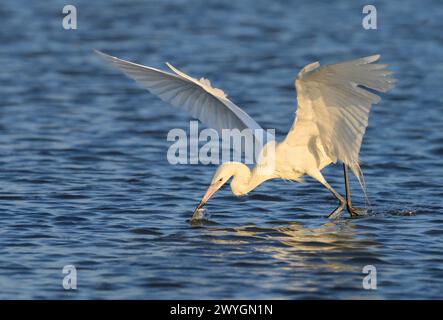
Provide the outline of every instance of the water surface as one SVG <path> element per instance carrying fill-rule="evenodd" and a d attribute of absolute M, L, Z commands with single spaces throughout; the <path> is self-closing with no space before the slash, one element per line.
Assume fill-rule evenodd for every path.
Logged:
<path fill-rule="evenodd" d="M 70 1 L 78 10 L 78 30 L 62 29 L 62 2 L 4 2 L 0 7 L 0 168 L 0 298 L 56 298 L 217 299 L 238 298 L 257 299 L 348 298 L 352 299 L 421 298 L 443 298 L 443 206 L 442 202 L 443 102 L 441 91 L 443 80 L 443 8 L 439 1 L 380 2 L 377 6 L 379 17 L 378 30 L 365 31 L 361 25 L 363 1 L 293 3 L 280 1 L 133 1 Z M 245 198 L 235 198 L 226 187 L 206 206 L 212 215 L 208 223 L 195 226 L 187 222 L 217 167 L 198 165 L 171 166 L 166 160 L 168 131 L 173 128 L 189 129 L 189 117 L 176 111 L 97 59 L 91 51 L 95 48 L 132 61 L 162 68 L 166 60 L 193 76 L 208 78 L 266 128 L 275 128 L 280 139 L 292 125 L 296 103 L 293 82 L 298 70 L 317 59 L 326 64 L 380 52 L 400 80 L 397 86 L 373 110 L 361 154 L 372 210 L 367 216 L 350 220 L 346 215 L 332 222 L 325 218 L 337 205 L 329 192 L 310 179 L 303 185 L 276 180 L 264 184 Z M 378 270 L 378 290 L 362 289 L 362 267 L 373 264 Z M 78 274 L 77 291 L 64 291 L 62 268 L 69 263 L 76 266 Z M 343 194 L 342 167 L 331 167 L 325 170 L 326 179 Z M 362 204 L 357 185 L 352 183 L 356 205 Z"/>

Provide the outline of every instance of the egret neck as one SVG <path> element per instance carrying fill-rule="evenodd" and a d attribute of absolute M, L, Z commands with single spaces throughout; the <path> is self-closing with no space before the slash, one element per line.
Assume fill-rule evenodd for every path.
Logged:
<path fill-rule="evenodd" d="M 207 191 L 194 211 L 193 218 L 212 196 L 232 177 L 232 180 L 230 184 L 232 192 L 237 196 L 245 195 L 252 190 L 265 181 L 273 178 L 273 174 L 263 174 L 255 169 L 251 172 L 248 166 L 239 162 L 228 162 L 221 165 L 217 170 Z"/>

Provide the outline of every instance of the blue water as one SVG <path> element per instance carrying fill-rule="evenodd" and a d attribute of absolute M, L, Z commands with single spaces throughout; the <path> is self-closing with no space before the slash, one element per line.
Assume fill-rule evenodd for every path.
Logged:
<path fill-rule="evenodd" d="M 0 298 L 54 298 L 69 299 L 100 298 L 173 299 L 280 298 L 287 299 L 316 298 L 386 299 L 393 298 L 443 298 L 443 129 L 443 7 L 440 1 L 378 1 L 378 30 L 364 30 L 361 25 L 363 1 L 306 1 L 302 3 L 275 1 L 70 1 L 78 9 L 78 30 L 62 29 L 62 9 L 66 1 L 36 2 L 3 1 L 0 8 Z M 301 67 L 317 60 L 327 64 L 380 52 L 400 82 L 373 110 L 361 153 L 372 210 L 367 216 L 351 220 L 346 214 L 334 222 L 324 218 L 337 204 L 327 191 L 312 179 L 301 185 L 277 180 L 265 183 L 245 198 L 235 198 L 225 186 L 206 207 L 212 215 L 207 223 L 196 226 L 187 222 L 211 179 L 216 166 L 168 164 L 165 154 L 171 144 L 165 139 L 170 128 L 189 129 L 189 117 L 173 109 L 97 59 L 92 52 L 93 47 L 132 61 L 160 68 L 168 61 L 191 75 L 207 77 L 266 128 L 275 128 L 280 139 L 292 125 L 296 103 L 293 82 Z M 62 268 L 69 264 L 77 266 L 77 290 L 64 290 Z M 377 290 L 363 290 L 363 266 L 374 265 L 377 269 Z M 344 194 L 341 166 L 331 166 L 325 170 L 326 179 Z M 351 186 L 357 206 L 363 204 L 355 180 Z"/>

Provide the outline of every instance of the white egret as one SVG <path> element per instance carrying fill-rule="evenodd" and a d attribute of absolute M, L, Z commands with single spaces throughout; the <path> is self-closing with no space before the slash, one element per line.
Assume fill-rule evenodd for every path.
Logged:
<path fill-rule="evenodd" d="M 278 143 L 272 141 L 264 146 L 260 157 L 252 171 L 245 164 L 238 162 L 228 162 L 219 166 L 208 189 L 193 214 L 193 218 L 197 217 L 199 209 L 203 207 L 211 196 L 231 178 L 231 190 L 237 196 L 245 195 L 265 181 L 277 178 L 296 181 L 307 175 L 317 180 L 331 192 L 339 202 L 338 206 L 328 217 L 335 217 L 346 207 L 351 216 L 359 215 L 357 210 L 352 207 L 349 186 L 348 168 L 351 169 L 365 192 L 363 176 L 359 164 L 359 153 L 362 139 L 368 124 L 368 117 L 371 105 L 380 102 L 380 97 L 373 92 L 385 92 L 394 87 L 396 79 L 389 76 L 393 73 L 385 69 L 388 65 L 372 63 L 379 59 L 379 54 L 321 67 L 318 61 L 304 67 L 297 76 L 295 82 L 298 106 L 294 123 L 284 140 Z M 226 129 L 262 129 L 257 123 L 241 109 L 229 100 L 223 91 L 212 87 L 209 81 L 203 78 L 198 80 L 187 75 L 168 64 L 173 73 L 163 71 L 130 62 L 96 51 L 98 56 L 111 63 L 151 92 L 172 105 L 185 110 L 208 126 L 217 130 Z M 333 189 L 323 176 L 321 170 L 327 166 L 338 161 L 343 163 L 346 199 Z M 274 148 L 271 162 L 265 152 L 271 144 Z"/>

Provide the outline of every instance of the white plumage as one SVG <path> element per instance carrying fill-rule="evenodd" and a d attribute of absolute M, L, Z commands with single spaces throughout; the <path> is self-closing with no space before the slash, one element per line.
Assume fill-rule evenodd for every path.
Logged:
<path fill-rule="evenodd" d="M 302 69 L 298 75 L 295 82 L 297 93 L 298 106 L 296 119 L 285 141 L 290 145 L 313 144 L 312 151 L 317 157 L 329 158 L 330 162 L 336 163 L 338 159 L 350 167 L 363 186 L 362 176 L 359 166 L 359 153 L 363 136 L 368 124 L 368 118 L 371 105 L 380 101 L 380 97 L 365 88 L 385 92 L 394 87 L 395 79 L 388 77 L 393 73 L 386 70 L 386 65 L 380 64 L 371 64 L 379 59 L 379 54 L 363 58 L 321 67 L 318 62 L 310 64 Z M 306 132 L 312 132 L 308 136 Z"/>
<path fill-rule="evenodd" d="M 339 205 L 329 216 L 333 217 L 342 211 L 346 204 L 351 215 L 357 215 L 357 211 L 351 205 L 347 170 L 349 166 L 363 187 L 363 179 L 359 165 L 359 153 L 364 133 L 368 124 L 368 117 L 372 104 L 380 102 L 380 97 L 373 92 L 385 92 L 392 88 L 396 80 L 390 76 L 391 72 L 386 69 L 386 65 L 372 63 L 379 59 L 379 54 L 367 57 L 321 67 L 318 62 L 307 65 L 300 71 L 295 81 L 298 106 L 295 120 L 285 139 L 279 143 L 271 142 L 264 147 L 255 168 L 251 171 L 246 165 L 234 162 L 226 163 L 220 166 L 215 175 L 208 190 L 197 208 L 200 209 L 215 192 L 232 177 L 231 188 L 235 195 L 244 195 L 266 180 L 278 178 L 300 181 L 305 174 L 317 180 L 330 190 L 339 201 Z M 209 80 L 202 78 L 198 80 L 187 75 L 168 64 L 174 74 L 119 59 L 97 51 L 97 54 L 135 80 L 152 93 L 174 106 L 185 110 L 208 126 L 219 131 L 223 129 L 251 129 L 253 133 L 262 129 L 251 117 L 229 100 L 223 90 L 212 87 Z M 328 165 L 339 161 L 344 165 L 346 200 L 329 185 L 321 174 L 321 170 Z"/>
<path fill-rule="evenodd" d="M 174 73 L 174 74 L 153 68 L 144 66 L 113 57 L 96 50 L 96 54 L 100 57 L 109 62 L 152 93 L 156 95 L 164 101 L 169 103 L 173 106 L 184 110 L 197 119 L 209 127 L 221 132 L 222 129 L 237 129 L 242 130 L 248 128 L 254 130 L 263 130 L 253 119 L 240 108 L 230 101 L 227 96 L 221 89 L 213 88 L 209 80 L 204 78 L 198 80 L 189 76 L 167 63 L 167 65 Z M 248 143 L 253 143 L 253 141 L 248 141 Z"/>

